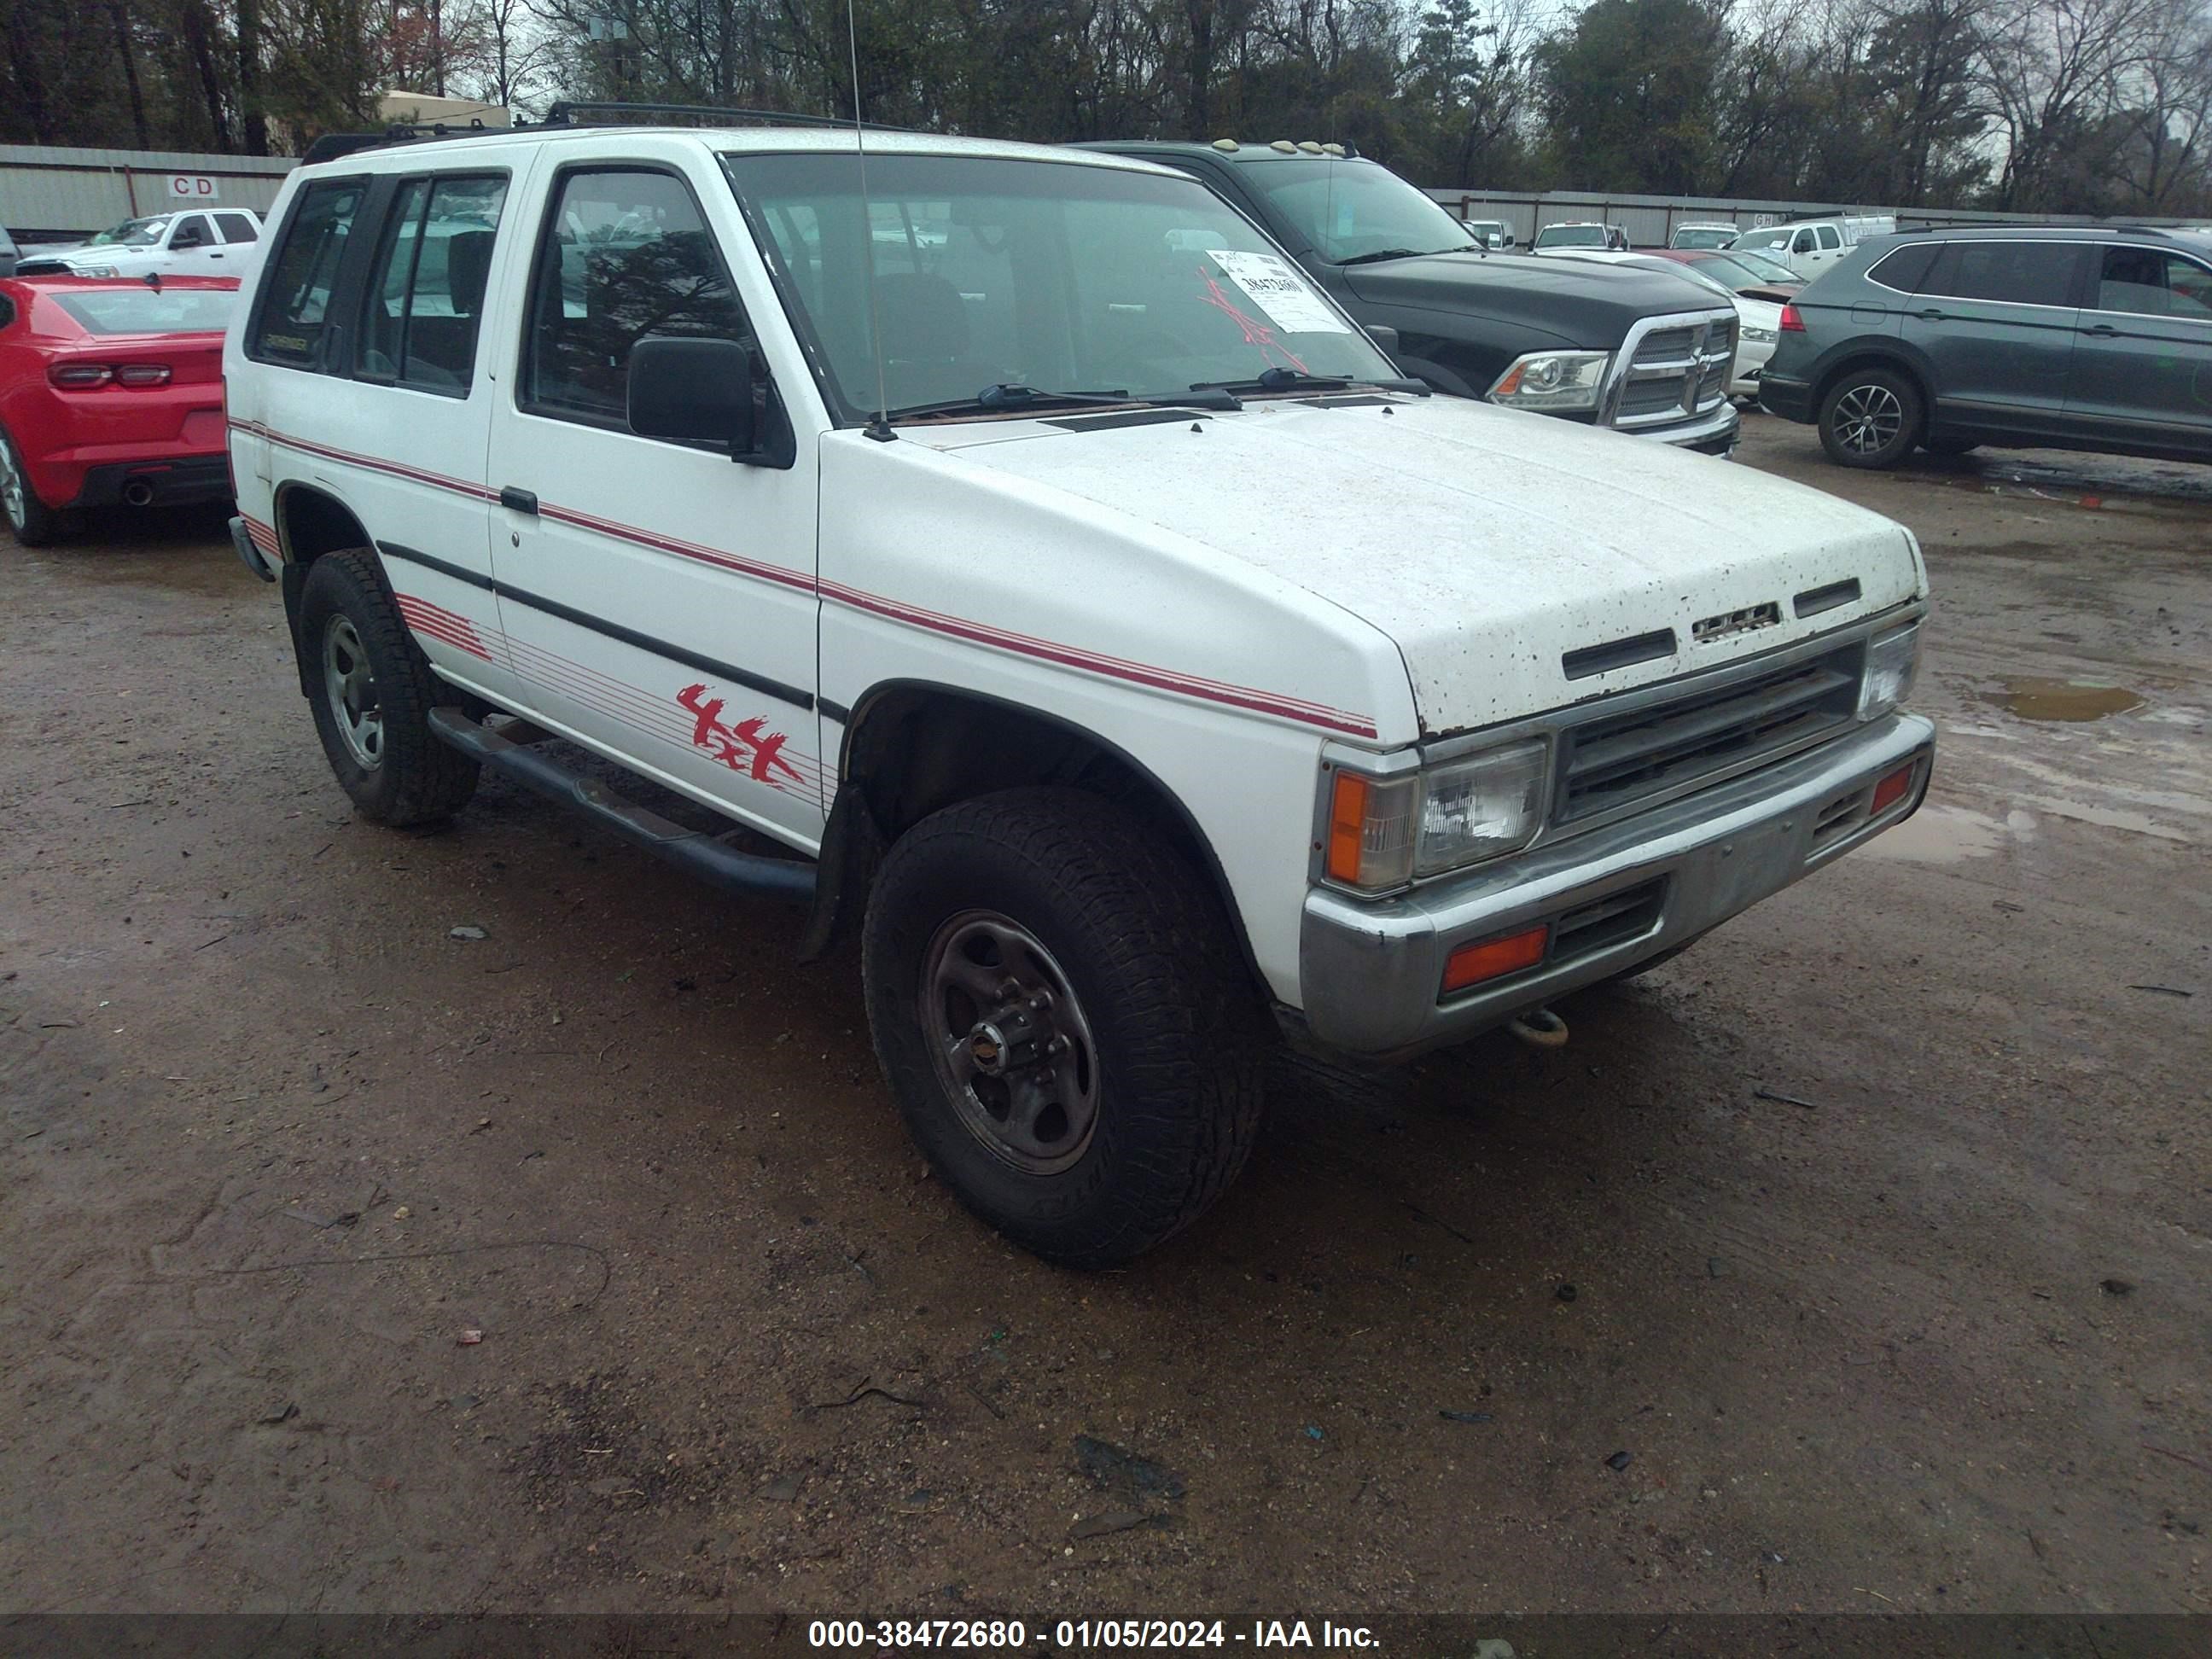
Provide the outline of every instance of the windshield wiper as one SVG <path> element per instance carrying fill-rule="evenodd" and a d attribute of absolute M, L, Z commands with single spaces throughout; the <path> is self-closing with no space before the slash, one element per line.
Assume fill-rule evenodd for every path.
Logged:
<path fill-rule="evenodd" d="M 1233 410 L 1243 407 L 1234 397 L 1218 390 L 1209 396 L 1194 387 L 1193 396 L 1135 396 L 1122 389 L 1108 392 L 1052 392 L 1024 384 L 1000 382 L 986 386 L 973 398 L 907 406 L 890 411 L 892 419 L 974 412 L 1001 413 L 1035 410 L 1113 408 L 1186 407 Z"/>
<path fill-rule="evenodd" d="M 1251 380 L 1196 383 L 1191 389 L 1195 392 L 1220 390 L 1248 395 L 1297 391 L 1336 391 L 1358 386 L 1425 396 L 1430 392 L 1425 383 L 1418 380 L 1392 377 L 1352 377 L 1316 374 L 1280 366 L 1270 367 Z"/>
<path fill-rule="evenodd" d="M 1380 250 L 1352 256 L 1339 262 L 1340 265 L 1347 266 L 1414 257 L 1422 257 L 1419 250 L 1400 247 Z"/>
<path fill-rule="evenodd" d="M 1320 375 L 1281 366 L 1272 366 L 1251 379 L 1194 383 L 1190 389 L 1194 392 L 1218 390 L 1242 392 L 1268 392 L 1302 389 L 1341 389 L 1353 384 L 1347 376 Z"/>

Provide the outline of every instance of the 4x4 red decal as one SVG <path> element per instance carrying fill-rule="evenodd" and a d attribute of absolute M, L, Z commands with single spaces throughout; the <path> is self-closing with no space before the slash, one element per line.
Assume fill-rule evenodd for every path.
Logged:
<path fill-rule="evenodd" d="M 695 746 L 708 750 L 718 761 L 734 770 L 747 771 L 755 781 L 769 781 L 769 768 L 777 768 L 796 781 L 801 775 L 780 756 L 787 737 L 782 732 L 763 733 L 766 716 L 753 716 L 732 725 L 724 725 L 720 719 L 726 705 L 722 698 L 708 699 L 705 684 L 695 684 L 678 692 L 676 702 L 696 716 L 692 740 Z"/>

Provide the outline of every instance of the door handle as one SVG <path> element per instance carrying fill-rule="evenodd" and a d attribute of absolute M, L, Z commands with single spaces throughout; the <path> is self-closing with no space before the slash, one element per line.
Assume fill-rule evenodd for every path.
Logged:
<path fill-rule="evenodd" d="M 511 511 L 534 516 L 538 513 L 538 501 L 534 493 L 509 485 L 500 489 L 498 499 L 500 505 Z"/>
<path fill-rule="evenodd" d="M 1915 313 L 1917 319 L 1923 320 L 1942 320 L 1945 314 L 1939 309 L 1929 308 L 1922 310 Z"/>
<path fill-rule="evenodd" d="M 2120 331 L 2112 325 L 2100 324 L 2085 328 L 2081 331 L 2084 335 L 2094 337 L 2105 338 L 2116 337 Z"/>

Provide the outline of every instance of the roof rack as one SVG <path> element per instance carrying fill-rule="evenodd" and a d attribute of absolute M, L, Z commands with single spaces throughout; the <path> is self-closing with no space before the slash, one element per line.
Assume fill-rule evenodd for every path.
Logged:
<path fill-rule="evenodd" d="M 303 166 L 330 161 L 366 150 L 392 144 L 455 138 L 505 136 L 514 129 L 489 127 L 478 119 L 464 127 L 441 123 L 422 124 L 394 124 L 376 133 L 326 133 L 312 141 L 300 162 Z"/>
<path fill-rule="evenodd" d="M 617 117 L 616 124 L 634 118 L 672 117 L 701 123 L 782 125 L 851 131 L 857 124 L 843 118 L 744 107 L 611 100 L 562 100 L 550 105 L 541 125 L 569 126 L 582 125 L 578 116 Z M 858 123 L 864 130 L 888 132 L 913 132 L 923 130 L 871 122 Z"/>

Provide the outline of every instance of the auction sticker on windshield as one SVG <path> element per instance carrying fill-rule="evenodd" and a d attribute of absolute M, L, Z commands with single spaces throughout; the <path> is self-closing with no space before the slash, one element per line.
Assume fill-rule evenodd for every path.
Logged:
<path fill-rule="evenodd" d="M 1207 255 L 1265 313 L 1274 325 L 1286 333 L 1351 332 L 1351 329 L 1287 260 L 1273 253 L 1208 249 Z"/>

